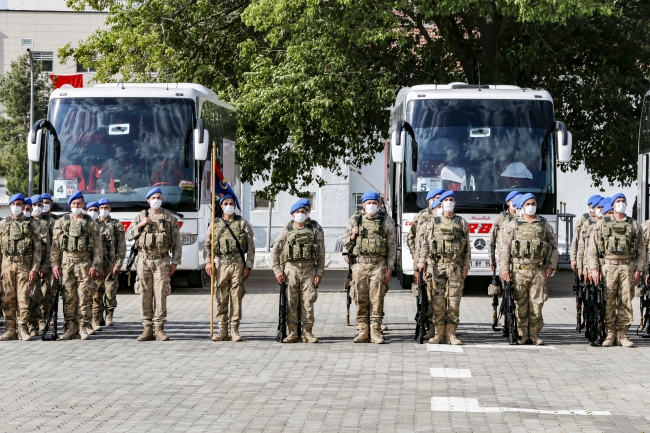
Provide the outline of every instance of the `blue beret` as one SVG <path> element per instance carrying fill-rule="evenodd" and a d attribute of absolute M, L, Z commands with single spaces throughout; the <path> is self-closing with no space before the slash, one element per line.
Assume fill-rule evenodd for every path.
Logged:
<path fill-rule="evenodd" d="M 426 197 L 426 199 L 427 201 L 433 198 L 437 195 L 443 194 L 446 191 L 443 189 L 433 189 L 429 191 Z"/>
<path fill-rule="evenodd" d="M 299 200 L 292 206 L 290 210 L 290 214 L 292 214 L 301 208 L 306 210 L 305 205 L 304 203 L 303 203 Z"/>
<path fill-rule="evenodd" d="M 517 196 L 521 194 L 519 191 L 511 191 L 507 196 L 505 200 L 506 204 L 508 202 Z"/>
<path fill-rule="evenodd" d="M 220 197 L 219 204 L 221 204 L 227 199 L 232 199 L 236 201 L 235 196 L 232 194 L 228 194 L 224 194 L 221 198 Z"/>
<path fill-rule="evenodd" d="M 374 191 L 368 191 L 363 194 L 361 198 L 362 203 L 365 203 L 365 201 L 372 200 L 379 200 L 380 196 L 379 193 L 378 193 Z"/>
<path fill-rule="evenodd" d="M 30 198 L 33 205 L 37 203 L 42 202 L 42 196 L 38 194 L 34 195 Z"/>
<path fill-rule="evenodd" d="M 596 207 L 604 207 L 607 203 L 611 202 L 611 198 L 607 197 L 606 198 L 602 198 L 596 205 Z"/>
<path fill-rule="evenodd" d="M 431 209 L 433 209 L 437 207 L 441 204 L 440 198 L 438 198 L 431 203 L 430 208 Z"/>
<path fill-rule="evenodd" d="M 25 199 L 23 194 L 22 193 L 18 193 L 13 195 L 12 195 L 9 200 L 9 205 L 13 204 L 14 202 L 19 200 L 24 201 Z"/>
<path fill-rule="evenodd" d="M 31 198 L 28 197 L 24 199 L 24 204 L 27 205 L 32 205 L 32 203 Z"/>
<path fill-rule="evenodd" d="M 599 195 L 594 195 L 589 198 L 587 204 L 589 205 L 587 206 L 593 207 L 597 205 L 602 199 L 603 197 Z"/>
<path fill-rule="evenodd" d="M 621 198 L 626 199 L 625 195 L 622 193 L 618 193 L 611 197 L 611 203 L 614 203 L 617 199 Z"/>
<path fill-rule="evenodd" d="M 99 203 L 96 201 L 92 201 L 94 202 L 91 202 L 86 205 L 86 209 L 88 209 L 94 207 L 99 207 Z"/>
<path fill-rule="evenodd" d="M 148 191 L 148 192 L 145 197 L 147 199 L 151 197 L 153 195 L 157 193 L 163 194 L 161 189 L 156 187 Z"/>
<path fill-rule="evenodd" d="M 443 193 L 438 199 L 441 202 L 445 199 L 449 197 L 456 197 L 454 191 L 447 191 Z"/>
<path fill-rule="evenodd" d="M 41 193 L 41 198 L 44 199 L 52 200 L 52 198 L 50 194 L 48 193 L 43 193 L 42 195 Z"/>
<path fill-rule="evenodd" d="M 99 200 L 98 203 L 99 206 L 105 205 L 109 205 L 111 204 L 109 199 L 107 198 L 103 198 Z"/>
<path fill-rule="evenodd" d="M 309 199 L 307 198 L 303 198 L 298 200 L 298 203 L 300 203 L 304 206 L 308 206 L 311 207 L 311 203 Z"/>
<path fill-rule="evenodd" d="M 518 201 L 517 206 L 518 209 L 522 208 L 525 202 L 531 199 L 535 199 L 535 196 L 531 193 L 527 193 L 520 196 Z"/>
<path fill-rule="evenodd" d="M 609 201 L 603 207 L 602 211 L 601 211 L 603 215 L 604 215 L 609 212 L 613 210 L 612 203 L 613 202 Z"/>
<path fill-rule="evenodd" d="M 68 205 L 70 205 L 72 201 L 80 198 L 83 199 L 83 195 L 81 191 L 75 191 L 68 199 Z"/>

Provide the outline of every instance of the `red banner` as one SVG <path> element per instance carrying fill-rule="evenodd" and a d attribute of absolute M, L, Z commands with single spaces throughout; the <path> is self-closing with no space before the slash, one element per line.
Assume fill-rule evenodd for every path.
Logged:
<path fill-rule="evenodd" d="M 63 75 L 50 74 L 50 78 L 52 83 L 55 88 L 59 88 L 66 84 L 70 84 L 72 86 L 76 88 L 83 88 L 83 74 L 79 74 Z"/>

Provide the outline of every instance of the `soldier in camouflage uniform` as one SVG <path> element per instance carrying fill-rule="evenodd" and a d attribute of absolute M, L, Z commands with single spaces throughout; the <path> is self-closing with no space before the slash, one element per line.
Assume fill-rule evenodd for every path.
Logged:
<path fill-rule="evenodd" d="M 627 202 L 624 194 L 618 193 L 613 196 L 610 203 L 602 210 L 607 214 L 609 207 L 613 207 L 613 215 L 605 217 L 595 224 L 588 242 L 587 261 L 594 283 L 598 284 L 602 277 L 605 288 L 605 328 L 607 335 L 601 346 L 608 347 L 617 343 L 625 347 L 633 347 L 634 343 L 627 338 L 627 332 L 633 321 L 632 300 L 634 295 L 633 288 L 645 269 L 646 263 L 646 252 L 641 228 L 637 222 L 625 214 Z M 599 260 L 602 257 L 604 263 L 601 268 Z"/>
<path fill-rule="evenodd" d="M 93 281 L 98 277 L 102 262 L 102 250 L 100 230 L 95 221 L 89 216 L 84 214 L 84 199 L 81 192 L 77 191 L 69 197 L 68 202 L 72 212 L 59 218 L 54 225 L 51 252 L 52 271 L 54 278 L 62 278 L 64 306 L 64 321 L 66 330 L 61 339 L 68 340 L 76 337 L 78 332 L 82 340 L 88 340 L 90 327 L 92 294 L 94 289 Z"/>
<path fill-rule="evenodd" d="M 272 253 L 272 268 L 278 282 L 282 285 L 286 280 L 287 284 L 288 311 L 287 320 L 289 335 L 282 341 L 286 343 L 293 343 L 298 342 L 297 324 L 302 322 L 302 342 L 313 343 L 319 342 L 312 332 L 314 320 L 313 306 L 317 299 L 317 288 L 320 283 L 324 272 L 325 258 L 324 240 L 320 231 L 307 222 L 308 214 L 304 202 L 299 201 L 291 207 L 290 213 L 293 217 L 293 223 L 284 227 L 274 243 Z"/>
<path fill-rule="evenodd" d="M 36 195 L 32 197 L 32 217 L 42 223 L 45 228 L 43 248 L 42 247 L 41 269 L 39 276 L 35 283 L 34 294 L 30 303 L 30 317 L 38 317 L 38 331 L 44 331 L 53 300 L 53 276 L 51 270 L 51 248 L 53 231 L 56 218 L 49 212 L 45 212 L 45 197 L 50 197 L 48 193 L 41 195 Z"/>
<path fill-rule="evenodd" d="M 105 311 L 105 326 L 114 326 L 113 317 L 117 302 L 118 276 L 126 254 L 126 246 L 124 229 L 120 221 L 110 216 L 111 206 L 109 199 L 103 198 L 98 202 L 99 208 L 99 215 L 97 221 L 100 226 L 105 254 L 100 278 L 97 282 L 97 290 L 93 298 L 92 311 L 93 317 L 91 324 L 94 330 L 101 330 L 101 323 Z"/>
<path fill-rule="evenodd" d="M 585 278 L 591 281 L 591 273 L 587 264 L 586 255 L 588 240 L 595 225 L 598 221 L 604 217 L 602 210 L 606 204 L 610 202 L 610 198 L 602 198 L 594 207 L 594 217 L 590 216 L 588 220 L 582 224 L 581 229 L 578 235 L 578 247 L 576 257 L 576 264 L 578 275 L 580 279 Z"/>
<path fill-rule="evenodd" d="M 447 191 L 438 198 L 443 208 L 443 215 L 432 218 L 422 229 L 423 236 L 421 245 L 418 269 L 423 272 L 429 270 L 425 275 L 432 290 L 434 335 L 429 341 L 433 344 L 440 344 L 445 342 L 455 345 L 462 344 L 455 334 L 459 321 L 459 309 L 464 287 L 464 281 L 470 268 L 471 260 L 471 251 L 469 245 L 469 233 L 467 221 L 454 213 L 455 203 L 455 192 Z"/>
<path fill-rule="evenodd" d="M 356 301 L 358 334 L 353 340 L 357 343 L 365 343 L 369 341 L 378 344 L 385 342 L 382 331 L 382 325 L 384 298 L 395 264 L 397 244 L 395 222 L 387 215 L 379 212 L 380 196 L 376 191 L 370 191 L 363 194 L 361 199 L 364 209 L 364 213 L 361 217 L 355 215 L 350 218 L 342 239 L 343 247 L 357 258 L 352 267 L 351 296 Z"/>
<path fill-rule="evenodd" d="M 234 195 L 226 194 L 220 198 L 220 203 L 224 216 L 215 220 L 214 228 L 209 224 L 203 254 L 206 264 L 205 268 L 208 275 L 212 275 L 214 262 L 215 276 L 215 297 L 217 301 L 217 321 L 219 325 L 219 334 L 212 336 L 212 341 L 243 341 L 238 331 L 242 315 L 242 300 L 245 294 L 244 283 L 247 279 L 254 264 L 255 250 L 254 236 L 252 228 L 248 222 L 240 216 L 234 214 L 236 202 Z M 214 258 L 210 260 L 213 245 L 214 247 Z M 230 320 L 230 338 L 228 334 L 228 324 Z M 214 230 L 214 243 L 211 235 Z"/>
<path fill-rule="evenodd" d="M 413 267 L 414 271 L 417 270 L 417 266 L 419 259 L 419 249 L 421 240 L 418 235 L 420 227 L 425 225 L 431 216 L 431 204 L 445 192 L 443 189 L 433 189 L 428 192 L 426 197 L 427 207 L 416 214 L 410 227 L 407 236 L 407 245 L 413 259 Z M 415 297 L 417 295 L 417 280 L 418 276 L 417 272 L 414 272 L 414 282 L 412 289 Z"/>
<path fill-rule="evenodd" d="M 22 194 L 15 194 L 10 198 L 9 203 L 12 215 L 0 221 L 0 241 L 1 279 L 3 284 L 2 299 L 2 308 L 6 323 L 6 332 L 0 337 L 0 341 L 13 340 L 19 338 L 23 340 L 31 340 L 32 336 L 28 333 L 28 312 L 32 285 L 37 279 L 41 261 L 42 229 L 40 223 L 23 215 L 23 206 L 25 198 Z"/>
<path fill-rule="evenodd" d="M 138 250 L 137 271 L 135 286 L 136 293 L 141 294 L 141 318 L 144 328 L 143 333 L 138 337 L 138 341 L 149 341 L 154 339 L 153 327 L 155 324 L 155 340 L 166 341 L 170 338 L 163 332 L 167 314 L 166 301 L 171 291 L 170 279 L 182 259 L 182 247 L 178 219 L 169 211 L 161 208 L 163 196 L 160 188 L 153 188 L 146 195 L 150 208 L 139 213 L 131 224 L 126 234 L 126 239 L 135 242 Z"/>
<path fill-rule="evenodd" d="M 594 218 L 595 214 L 595 206 L 604 198 L 599 195 L 594 195 L 589 198 L 587 203 L 589 208 L 589 212 L 583 214 L 578 218 L 577 218 L 570 247 L 570 261 L 572 270 L 576 270 L 577 260 L 577 254 L 579 235 L 583 224 L 588 221 L 590 217 Z"/>
<path fill-rule="evenodd" d="M 518 191 L 512 191 L 507 196 L 505 201 L 508 206 L 507 210 L 505 210 L 498 214 L 494 221 L 492 229 L 490 233 L 489 247 L 490 255 L 489 262 L 490 260 L 490 266 L 493 272 L 496 270 L 497 264 L 494 260 L 498 246 L 499 236 L 502 226 L 506 224 L 510 221 L 517 218 L 515 199 L 522 194 Z"/>
<path fill-rule="evenodd" d="M 28 331 L 31 336 L 38 336 L 41 322 L 44 328 L 46 318 L 42 314 L 40 308 L 44 295 L 43 296 L 41 280 L 45 277 L 49 277 L 50 267 L 49 253 L 51 238 L 48 225 L 44 220 L 38 219 L 42 214 L 42 200 L 40 195 L 35 195 L 29 198 L 31 204 L 28 204 L 26 199 L 23 209 L 23 215 L 27 218 L 33 218 L 41 224 L 41 255 L 39 273 L 34 283 L 34 287 L 31 292 L 29 310 Z"/>
<path fill-rule="evenodd" d="M 517 205 L 523 211 L 521 217 L 506 224 L 502 229 L 499 251 L 499 261 L 500 275 L 503 281 L 513 281 L 519 339 L 516 344 L 524 344 L 529 340 L 536 345 L 544 344 L 539 335 L 544 325 L 542 313 L 543 304 L 548 298 L 546 283 L 557 267 L 557 242 L 552 227 L 544 218 L 536 214 L 537 203 L 534 194 L 527 193 L 522 195 Z"/>

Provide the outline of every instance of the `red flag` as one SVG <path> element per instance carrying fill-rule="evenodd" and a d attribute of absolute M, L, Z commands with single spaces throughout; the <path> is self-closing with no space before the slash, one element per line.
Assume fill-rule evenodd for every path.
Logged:
<path fill-rule="evenodd" d="M 66 84 L 69 84 L 76 88 L 83 88 L 83 74 L 79 74 L 61 75 L 54 74 L 50 74 L 51 81 L 55 88 L 59 88 Z"/>
<path fill-rule="evenodd" d="M 215 162 L 215 168 L 216 180 L 219 182 L 225 182 L 226 180 L 223 175 L 220 169 L 219 164 L 216 160 Z"/>

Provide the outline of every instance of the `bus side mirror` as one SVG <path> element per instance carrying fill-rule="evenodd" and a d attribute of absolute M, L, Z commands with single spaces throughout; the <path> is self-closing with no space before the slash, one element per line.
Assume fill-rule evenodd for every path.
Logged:
<path fill-rule="evenodd" d="M 35 162 L 39 162 L 40 160 L 42 142 L 43 134 L 41 128 L 32 128 L 29 133 L 27 143 L 27 152 L 29 161 Z"/>
<path fill-rule="evenodd" d="M 404 163 L 405 151 L 403 144 L 405 140 L 404 130 L 403 132 L 400 127 L 399 130 L 393 130 L 391 137 L 391 152 L 392 158 L 394 163 Z"/>
<path fill-rule="evenodd" d="M 204 129 L 202 119 L 197 119 L 197 126 L 194 130 L 194 157 L 196 161 L 205 161 L 207 158 L 209 150 L 209 133 L 207 129 Z"/>
<path fill-rule="evenodd" d="M 572 148 L 572 135 L 567 129 L 563 122 L 557 122 L 557 127 L 555 133 L 555 139 L 557 154 L 557 158 L 558 162 L 562 163 L 566 163 L 570 162 L 571 158 Z"/>

